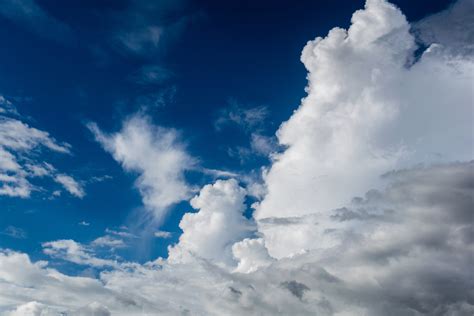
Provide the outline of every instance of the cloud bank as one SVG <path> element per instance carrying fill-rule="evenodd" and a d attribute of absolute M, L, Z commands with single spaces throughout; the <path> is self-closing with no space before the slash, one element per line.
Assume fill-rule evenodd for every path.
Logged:
<path fill-rule="evenodd" d="M 235 180 L 219 180 L 203 187 L 190 203 L 197 211 L 185 214 L 179 226 L 184 231 L 177 244 L 169 248 L 169 257 L 142 264 L 100 258 L 93 249 L 70 240 L 43 243 L 45 253 L 84 267 L 96 266 L 106 267 L 97 279 L 67 276 L 48 266 L 47 261 L 32 262 L 26 254 L 5 250 L 0 253 L 0 312 L 15 314 L 24 311 L 77 314 L 91 313 L 121 315 L 160 314 L 229 315 L 473 315 L 474 309 L 472 262 L 474 258 L 473 193 L 474 174 L 472 121 L 473 113 L 473 56 L 448 41 L 430 43 L 420 56 L 416 56 L 417 42 L 427 38 L 410 31 L 410 26 L 399 9 L 383 0 L 368 0 L 364 9 L 354 12 L 350 29 L 333 28 L 325 38 L 318 38 L 306 44 L 301 58 L 308 71 L 307 95 L 289 120 L 281 125 L 277 135 L 279 143 L 287 149 L 273 157 L 273 163 L 264 175 L 265 192 L 251 219 L 244 218 L 246 190 Z M 142 117 L 131 117 L 117 134 L 107 135 L 91 124 L 97 140 L 128 170 L 139 173 L 137 184 L 145 205 L 161 214 L 167 206 L 188 197 L 191 192 L 181 176 L 191 160 L 183 151 L 174 131 L 155 127 Z M 456 18 L 454 7 L 442 14 L 443 21 Z"/>

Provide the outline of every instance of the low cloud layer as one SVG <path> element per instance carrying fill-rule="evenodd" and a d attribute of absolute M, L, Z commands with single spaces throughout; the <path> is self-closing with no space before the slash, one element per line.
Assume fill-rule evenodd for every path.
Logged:
<path fill-rule="evenodd" d="M 416 56 L 416 41 L 427 38 L 415 33 L 399 9 L 383 0 L 368 0 L 364 9 L 354 13 L 350 29 L 335 28 L 325 37 L 308 42 L 300 57 L 308 70 L 308 95 L 288 121 L 282 124 L 277 134 L 279 144 L 287 149 L 273 157 L 271 167 L 264 172 L 264 191 L 251 219 L 245 217 L 247 191 L 235 179 L 219 180 L 203 187 L 190 202 L 195 211 L 185 214 L 179 224 L 183 232 L 176 245 L 169 248 L 169 257 L 141 264 L 100 257 L 93 244 L 83 245 L 72 240 L 43 242 L 43 251 L 53 258 L 74 263 L 83 268 L 103 268 L 97 279 L 62 274 L 43 261 L 34 262 L 25 254 L 8 250 L 0 251 L 0 312 L 15 315 L 21 312 L 114 315 L 166 314 L 217 315 L 422 315 L 473 315 L 474 305 L 472 264 L 474 259 L 473 192 L 474 175 L 472 122 L 473 104 L 473 55 L 448 42 L 430 43 L 421 56 Z M 193 162 L 181 145 L 175 131 L 154 126 L 145 117 L 135 116 L 126 120 L 120 132 L 109 135 L 89 124 L 97 139 L 125 169 L 140 174 L 136 184 L 142 195 L 145 206 L 160 216 L 173 204 L 190 197 L 191 191 L 182 174 Z M 113 247 L 120 234 L 107 230 L 108 238 L 95 239 L 103 247 Z M 444 24 L 458 12 L 453 8 L 442 16 Z"/>

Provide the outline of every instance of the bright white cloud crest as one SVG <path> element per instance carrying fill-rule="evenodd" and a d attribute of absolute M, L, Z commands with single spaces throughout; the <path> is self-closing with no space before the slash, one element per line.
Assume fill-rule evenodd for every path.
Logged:
<path fill-rule="evenodd" d="M 472 264 L 474 250 L 472 185 L 474 180 L 472 119 L 473 115 L 473 57 L 464 50 L 460 54 L 447 43 L 433 43 L 418 59 L 414 58 L 415 39 L 405 18 L 396 7 L 382 0 L 368 0 L 365 9 L 356 11 L 348 31 L 336 27 L 325 37 L 308 42 L 300 57 L 308 70 L 308 95 L 289 120 L 281 125 L 277 137 L 286 150 L 277 155 L 264 178 L 267 193 L 257 206 L 252 220 L 244 217 L 246 191 L 234 180 L 220 180 L 205 186 L 190 202 L 197 212 L 185 214 L 180 224 L 183 231 L 178 243 L 169 249 L 169 259 L 159 259 L 142 265 L 96 258 L 93 250 L 72 241 L 63 240 L 44 244 L 44 250 L 59 258 L 87 266 L 109 266 L 100 275 L 100 280 L 66 276 L 40 262 L 34 263 L 24 254 L 2 251 L 0 258 L 0 311 L 37 310 L 74 313 L 83 310 L 95 310 L 118 315 L 160 314 L 251 315 L 472 315 L 474 311 Z M 137 183 L 146 206 L 161 211 L 168 205 L 187 198 L 190 191 L 181 174 L 193 161 L 177 143 L 175 132 L 154 128 L 146 119 L 135 117 L 126 121 L 121 132 L 108 136 L 92 126 L 97 139 L 126 169 L 141 173 Z"/>

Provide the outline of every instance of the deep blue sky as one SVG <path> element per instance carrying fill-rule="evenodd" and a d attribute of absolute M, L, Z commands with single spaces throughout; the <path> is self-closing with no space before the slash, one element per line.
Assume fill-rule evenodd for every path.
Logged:
<path fill-rule="evenodd" d="M 0 234 L 0 247 L 29 252 L 33 258 L 41 257 L 41 242 L 59 239 L 72 239 L 86 243 L 104 234 L 106 228 L 116 228 L 122 225 L 133 225 L 133 211 L 141 207 L 141 197 L 132 185 L 137 175 L 126 173 L 101 147 L 85 127 L 85 122 L 94 121 L 106 131 L 118 131 L 124 117 L 138 111 L 143 104 L 152 102 L 161 94 L 163 102 L 147 109 L 155 123 L 180 130 L 191 154 L 199 158 L 204 167 L 246 173 L 268 163 L 265 159 L 257 158 L 242 162 L 228 154 L 229 146 L 248 146 L 248 136 L 243 130 L 230 126 L 216 132 L 215 123 L 221 109 L 228 107 L 231 99 L 244 108 L 266 106 L 269 114 L 262 127 L 262 133 L 272 136 L 281 122 L 287 119 L 305 94 L 306 72 L 299 60 L 301 50 L 307 41 L 326 34 L 333 26 L 348 27 L 353 11 L 363 7 L 363 1 L 202 1 L 174 4 L 156 2 L 158 9 L 141 11 L 135 15 L 129 14 L 129 1 L 36 1 L 52 17 L 67 26 L 65 30 L 26 26 L 20 21 L 0 16 L 0 37 L 2 41 L 0 52 L 0 94 L 15 100 L 16 107 L 32 126 L 47 131 L 58 140 L 71 143 L 73 154 L 67 157 L 44 153 L 55 166 L 83 181 L 95 176 L 109 175 L 113 179 L 85 185 L 87 194 L 82 200 L 65 195 L 50 201 L 43 194 L 35 193 L 28 199 L 0 197 L 0 231 L 11 225 L 27 231 L 27 238 L 20 239 Z M 150 21 L 168 26 L 157 48 L 136 52 L 127 51 L 112 40 L 114 34 L 128 27 Z M 126 258 L 143 261 L 166 255 L 166 246 L 179 238 L 178 223 L 183 213 L 191 210 L 187 203 L 182 203 L 173 209 L 161 229 L 176 232 L 171 239 L 147 239 L 146 246 L 129 248 L 120 252 Z M 399 6 L 411 22 L 449 6 L 450 1 L 414 0 L 393 1 Z M 165 81 L 151 85 L 137 84 L 134 79 L 142 66 L 161 67 L 168 77 Z M 190 174 L 190 178 L 197 186 L 210 182 L 210 176 Z M 91 226 L 78 226 L 79 221 L 87 221 Z"/>

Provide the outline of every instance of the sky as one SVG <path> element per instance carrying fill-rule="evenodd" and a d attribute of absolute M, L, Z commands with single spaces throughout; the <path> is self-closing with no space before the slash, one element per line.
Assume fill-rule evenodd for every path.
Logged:
<path fill-rule="evenodd" d="M 289 315 L 472 315 L 474 311 L 474 226 L 473 203 L 474 158 L 474 4 L 471 0 L 443 1 L 372 0 L 362 1 L 159 1 L 143 0 L 97 1 L 7 0 L 0 2 L 0 129 L 0 315 Z"/>

